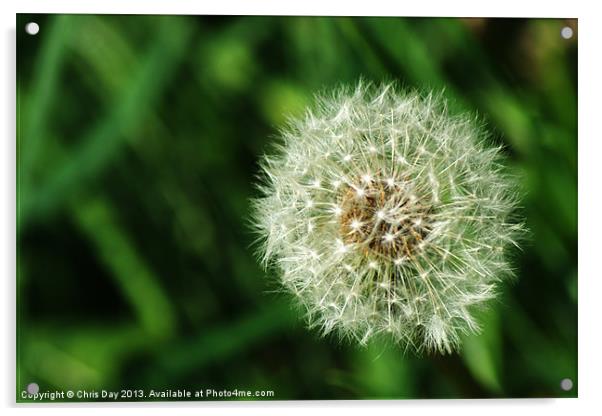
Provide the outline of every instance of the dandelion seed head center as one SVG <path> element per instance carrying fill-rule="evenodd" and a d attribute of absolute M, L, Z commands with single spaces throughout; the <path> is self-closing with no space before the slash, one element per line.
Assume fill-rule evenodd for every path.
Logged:
<path fill-rule="evenodd" d="M 428 197 L 422 197 L 416 192 L 408 193 L 409 184 L 397 183 L 391 186 L 389 178 L 374 174 L 369 181 L 364 180 L 361 196 L 357 194 L 359 190 L 349 185 L 343 185 L 338 190 L 337 205 L 340 209 L 337 216 L 340 228 L 341 239 L 345 244 L 357 246 L 367 255 L 375 255 L 380 258 L 385 257 L 393 261 L 400 258 L 411 257 L 418 251 L 424 248 L 423 242 L 432 229 L 433 220 L 432 215 L 433 208 Z"/>

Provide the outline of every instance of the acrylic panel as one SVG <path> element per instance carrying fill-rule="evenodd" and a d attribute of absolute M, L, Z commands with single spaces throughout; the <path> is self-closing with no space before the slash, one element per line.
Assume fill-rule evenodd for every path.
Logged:
<path fill-rule="evenodd" d="M 72 15 L 18 14 L 17 19 L 17 402 L 415 399 L 577 397 L 577 19 L 234 16 Z"/>

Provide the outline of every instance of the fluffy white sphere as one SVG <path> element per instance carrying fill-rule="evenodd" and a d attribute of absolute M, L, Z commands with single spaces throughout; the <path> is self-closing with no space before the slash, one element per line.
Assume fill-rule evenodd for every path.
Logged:
<path fill-rule="evenodd" d="M 510 216 L 516 205 L 515 183 L 504 171 L 499 147 L 490 147 L 488 136 L 472 117 L 449 115 L 444 100 L 431 94 L 395 90 L 393 85 L 372 86 L 361 83 L 352 90 L 341 88 L 331 95 L 318 97 L 315 106 L 300 119 L 292 120 L 282 132 L 282 139 L 273 155 L 264 157 L 262 163 L 263 180 L 259 186 L 262 196 L 254 201 L 254 225 L 261 236 L 260 251 L 264 265 L 276 269 L 283 285 L 305 306 L 310 326 L 364 343 L 374 336 L 385 333 L 408 349 L 449 352 L 459 347 L 461 332 L 477 332 L 478 326 L 472 315 L 472 308 L 493 297 L 498 281 L 512 274 L 506 251 L 521 233 L 522 225 L 511 221 Z"/>

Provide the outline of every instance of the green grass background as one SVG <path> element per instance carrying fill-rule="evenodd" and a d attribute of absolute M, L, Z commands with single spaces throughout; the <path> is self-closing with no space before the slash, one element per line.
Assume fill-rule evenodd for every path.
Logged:
<path fill-rule="evenodd" d="M 274 390 L 276 399 L 352 399 L 509 397 L 575 397 L 577 393 L 577 40 L 561 38 L 560 29 L 569 24 L 577 34 L 576 20 L 544 19 L 484 19 L 39 15 L 17 15 L 17 245 L 17 401 L 28 382 L 37 382 L 42 390 L 150 388 Z M 505 143 L 512 168 L 522 177 L 523 209 L 531 236 L 514 258 L 518 278 L 504 286 L 499 300 L 480 317 L 485 329 L 481 335 L 466 337 L 461 354 L 417 357 L 390 345 L 373 344 L 364 349 L 307 331 L 288 298 L 274 293 L 277 278 L 260 270 L 250 247 L 253 240 L 246 223 L 259 159 L 289 115 L 300 114 L 318 90 L 356 81 L 360 76 L 372 81 L 395 80 L 408 87 L 445 90 L 453 111 L 477 112 L 500 143 Z M 23 31 L 27 21 L 37 21 L 42 29 L 36 37 Z M 569 377 L 575 382 L 572 392 L 561 391 L 560 380 Z"/>

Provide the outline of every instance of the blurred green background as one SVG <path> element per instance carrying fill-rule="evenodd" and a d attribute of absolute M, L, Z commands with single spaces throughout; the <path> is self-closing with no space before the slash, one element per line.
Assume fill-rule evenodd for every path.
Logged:
<path fill-rule="evenodd" d="M 38 382 L 41 390 L 155 388 L 274 390 L 274 399 L 355 399 L 509 397 L 577 397 L 577 21 L 556 19 L 481 19 L 43 15 L 17 15 L 18 266 L 17 401 L 29 382 Z M 483 335 L 467 337 L 460 355 L 416 357 L 390 345 L 372 344 L 368 349 L 343 344 L 305 329 L 302 319 L 286 296 L 275 294 L 277 279 L 261 270 L 254 257 L 247 219 L 260 155 L 267 150 L 288 116 L 302 113 L 315 91 L 357 81 L 360 76 L 372 81 L 395 80 L 408 87 L 444 89 L 454 111 L 476 112 L 506 149 L 513 169 L 521 176 L 524 190 L 523 209 L 531 236 L 515 257 L 518 279 L 503 286 L 501 298 L 482 314 Z M 33 20 L 42 28 L 37 36 L 25 34 L 24 25 Z M 559 386 L 563 378 L 572 378 L 574 388 L 566 393 Z M 567 41 L 559 33 L 568 24 L 576 34 Z"/>

